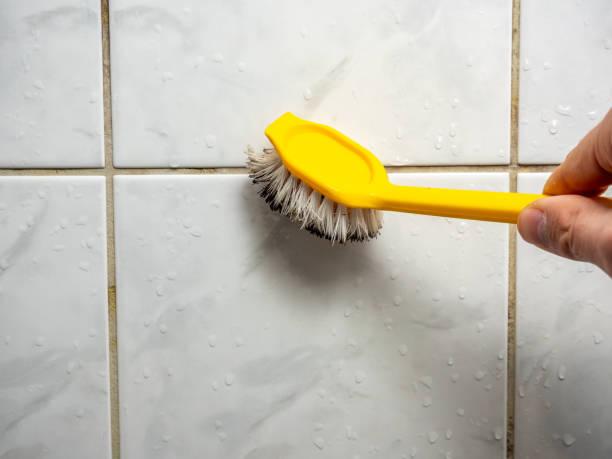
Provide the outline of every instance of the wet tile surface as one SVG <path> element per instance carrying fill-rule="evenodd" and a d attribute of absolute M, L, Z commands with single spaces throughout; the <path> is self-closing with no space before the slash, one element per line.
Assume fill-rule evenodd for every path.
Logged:
<path fill-rule="evenodd" d="M 103 166 L 103 125 L 100 0 L 4 0 L 0 9 L 0 145 L 0 168 L 62 168 Z"/>
<path fill-rule="evenodd" d="M 247 144 L 260 147 L 267 144 L 262 132 L 269 122 L 287 111 L 336 127 L 376 153 L 386 164 L 503 164 L 508 162 L 510 101 L 511 2 L 505 0 L 415 1 L 380 0 L 296 1 L 287 4 L 271 0 L 230 2 L 114 0 L 110 1 L 114 154 L 117 167 L 238 166 L 244 164 L 243 152 Z"/>
<path fill-rule="evenodd" d="M 523 0 L 521 4 L 520 138 L 519 145 L 520 162 L 525 164 L 544 163 L 549 164 L 559 163 L 577 143 L 606 113 L 612 105 L 612 26 L 612 3 L 608 0 L 560 0 L 553 2 L 534 0 Z"/>
<path fill-rule="evenodd" d="M 107 360 L 106 242 L 104 195 L 104 179 L 89 177 L 52 178 L 42 177 L 0 177 L 0 458 L 110 458 L 109 407 Z"/>
<path fill-rule="evenodd" d="M 267 209 L 245 176 L 123 176 L 115 178 L 118 326 L 122 456 L 133 458 L 208 457 L 241 458 L 269 458 L 408 457 L 503 458 L 505 442 L 505 373 L 508 229 L 505 225 L 388 213 L 381 237 L 366 244 L 334 246 L 303 231 Z M 508 178 L 506 174 L 417 174 L 394 176 L 395 181 L 423 186 L 472 187 L 507 190 Z"/>
<path fill-rule="evenodd" d="M 607 275 L 592 265 L 568 260 L 543 252 L 519 240 L 517 262 L 517 366 L 516 453 L 519 458 L 564 458 L 609 457 L 612 453 L 608 427 L 612 422 L 612 390 L 610 383 L 612 372 L 607 362 L 612 351 L 612 284 Z M 519 174 L 519 192 L 539 192 L 544 184 L 547 174 Z"/>

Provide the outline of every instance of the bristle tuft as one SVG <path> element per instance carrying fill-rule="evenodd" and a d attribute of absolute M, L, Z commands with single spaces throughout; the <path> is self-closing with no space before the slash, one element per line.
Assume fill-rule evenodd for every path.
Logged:
<path fill-rule="evenodd" d="M 246 151 L 248 158 L 247 165 L 250 171 L 250 176 L 255 184 L 259 186 L 259 194 L 268 204 L 272 210 L 277 211 L 300 224 L 301 228 L 332 242 L 344 243 L 348 241 L 365 241 L 376 237 L 379 233 L 382 226 L 382 212 L 370 209 L 348 208 L 325 197 L 294 176 L 285 168 L 279 155 L 272 149 L 257 151 L 250 147 Z"/>

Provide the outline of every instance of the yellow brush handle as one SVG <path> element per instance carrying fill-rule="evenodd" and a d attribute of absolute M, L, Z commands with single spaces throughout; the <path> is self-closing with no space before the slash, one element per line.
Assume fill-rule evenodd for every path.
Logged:
<path fill-rule="evenodd" d="M 380 188 L 377 193 L 381 200 L 380 209 L 387 210 L 486 221 L 516 223 L 520 212 L 528 205 L 539 199 L 547 197 L 546 195 L 536 194 L 445 189 L 390 185 Z M 607 198 L 593 198 L 595 199 L 612 208 L 612 200 Z"/>

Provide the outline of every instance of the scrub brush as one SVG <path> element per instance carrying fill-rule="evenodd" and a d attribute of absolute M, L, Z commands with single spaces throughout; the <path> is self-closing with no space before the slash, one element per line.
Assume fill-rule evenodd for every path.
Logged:
<path fill-rule="evenodd" d="M 522 209 L 546 195 L 516 193 L 399 186 L 390 183 L 383 165 L 373 154 L 333 128 L 303 120 L 287 112 L 269 125 L 265 133 L 275 148 L 258 151 L 248 147 L 248 167 L 254 183 L 260 186 L 259 193 L 273 210 L 285 215 L 308 231 L 333 242 L 362 241 L 376 237 L 382 227 L 382 210 L 395 211 L 485 221 L 515 223 Z M 603 201 L 612 208 L 612 200 L 605 198 L 594 198 Z"/>

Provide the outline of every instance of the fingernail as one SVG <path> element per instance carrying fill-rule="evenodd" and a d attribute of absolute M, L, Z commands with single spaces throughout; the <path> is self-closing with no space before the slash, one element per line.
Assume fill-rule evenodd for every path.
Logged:
<path fill-rule="evenodd" d="M 540 245 L 546 245 L 547 240 L 546 223 L 546 218 L 543 212 L 534 208 L 528 208 L 521 213 L 519 221 L 519 227 L 522 237 L 529 243 Z"/>

